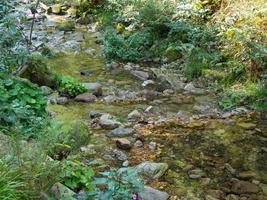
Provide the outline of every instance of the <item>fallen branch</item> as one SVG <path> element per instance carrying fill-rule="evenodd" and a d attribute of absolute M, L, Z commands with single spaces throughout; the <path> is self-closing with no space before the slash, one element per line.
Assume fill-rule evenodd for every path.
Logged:
<path fill-rule="evenodd" d="M 29 43 L 31 44 L 32 39 L 32 35 L 34 26 L 34 24 L 36 17 L 37 9 L 40 2 L 40 0 L 37 0 L 36 5 L 33 11 L 32 10 L 33 14 L 33 18 L 31 26 L 30 34 Z"/>

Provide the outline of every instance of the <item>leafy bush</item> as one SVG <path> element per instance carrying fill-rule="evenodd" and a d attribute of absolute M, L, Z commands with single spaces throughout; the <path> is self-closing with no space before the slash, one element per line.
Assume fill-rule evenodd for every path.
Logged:
<path fill-rule="evenodd" d="M 42 125 L 47 114 L 45 109 L 47 102 L 42 93 L 40 89 L 26 80 L 20 79 L 6 74 L 0 73 L 0 125 L 7 127 L 12 127 L 21 131 L 26 137 L 30 137 L 37 133 L 37 131 Z"/>
<path fill-rule="evenodd" d="M 60 95 L 65 95 L 70 97 L 74 97 L 80 94 L 87 92 L 87 89 L 83 86 L 80 84 L 75 82 L 71 77 L 65 76 L 58 76 L 57 79 L 57 83 L 58 91 L 62 94 Z"/>
<path fill-rule="evenodd" d="M 74 190 L 78 191 L 85 188 L 86 192 L 91 192 L 95 190 L 95 186 L 93 183 L 93 178 L 95 174 L 92 168 L 91 168 L 80 162 L 76 160 L 66 160 L 63 165 L 62 170 L 61 168 L 62 172 L 61 175 L 60 175 L 64 182 L 66 186 L 67 186 Z"/>

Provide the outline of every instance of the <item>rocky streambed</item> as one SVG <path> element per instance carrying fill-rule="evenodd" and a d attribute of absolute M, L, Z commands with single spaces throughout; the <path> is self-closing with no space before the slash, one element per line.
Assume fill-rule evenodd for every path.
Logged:
<path fill-rule="evenodd" d="M 83 94 L 73 99 L 62 97 L 55 93 L 49 96 L 50 102 L 48 110 L 54 118 L 66 123 L 77 121 L 81 121 L 89 127 L 92 135 L 89 144 L 80 147 L 79 156 L 89 162 L 95 159 L 97 165 L 104 165 L 110 168 L 129 167 L 135 167 L 140 177 L 149 187 L 143 197 L 144 200 L 163 200 L 168 198 L 173 199 L 193 200 L 197 199 L 214 200 L 220 199 L 235 200 L 267 200 L 267 118 L 263 114 L 251 112 L 244 108 L 239 108 L 230 112 L 223 113 L 218 108 L 215 95 L 200 83 L 187 82 L 175 69 L 169 65 L 163 64 L 158 58 L 142 64 L 107 62 L 102 54 L 102 34 L 96 30 L 96 24 L 82 25 L 77 25 L 70 30 L 57 29 L 58 25 L 69 20 L 68 16 L 51 14 L 37 24 L 33 44 L 40 47 L 44 44 L 59 54 L 49 60 L 50 67 L 57 73 L 70 76 L 90 89 L 90 93 Z"/>

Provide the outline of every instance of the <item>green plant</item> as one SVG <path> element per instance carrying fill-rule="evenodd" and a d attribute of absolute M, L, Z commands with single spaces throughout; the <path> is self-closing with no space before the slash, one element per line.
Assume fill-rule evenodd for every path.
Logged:
<path fill-rule="evenodd" d="M 125 168 L 121 168 L 116 171 L 102 172 L 103 173 L 99 173 L 105 177 L 101 178 L 96 178 L 94 182 L 96 185 L 100 185 L 105 186 L 105 187 L 104 191 L 98 190 L 97 195 L 98 196 L 100 200 L 128 200 L 132 199 L 132 196 L 137 193 L 143 191 L 143 184 L 139 181 L 138 180 L 136 174 L 133 169 Z"/>
<path fill-rule="evenodd" d="M 64 184 L 72 189 L 79 191 L 79 190 L 84 189 L 87 191 L 85 192 L 91 192 L 95 190 L 95 186 L 93 183 L 93 178 L 95 174 L 94 170 L 79 161 L 75 160 L 65 160 L 62 168 L 62 172 L 61 175 L 60 175 L 64 182 Z"/>
<path fill-rule="evenodd" d="M 70 97 L 74 97 L 80 94 L 84 93 L 88 91 L 85 87 L 80 84 L 75 82 L 71 77 L 65 76 L 58 76 L 57 79 L 57 83 L 58 91 L 59 91 L 61 95 L 65 95 Z"/>
<path fill-rule="evenodd" d="M 20 188 L 22 187 L 23 183 L 19 181 L 19 175 L 15 172 L 14 174 L 14 170 L 6 163 L 2 160 L 0 158 L 0 199 L 7 200 L 16 200 L 20 199 Z"/>
<path fill-rule="evenodd" d="M 12 127 L 18 130 L 26 137 L 30 137 L 35 135 L 37 130 L 44 124 L 44 120 L 47 114 L 45 108 L 47 103 L 46 99 L 39 88 L 28 81 L 23 79 L 16 78 L 7 74 L 0 73 L 0 125 L 6 127 Z"/>

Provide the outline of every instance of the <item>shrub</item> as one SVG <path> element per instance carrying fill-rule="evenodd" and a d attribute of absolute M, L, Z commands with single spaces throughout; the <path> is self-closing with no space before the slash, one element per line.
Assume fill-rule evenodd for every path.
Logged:
<path fill-rule="evenodd" d="M 46 99 L 39 88 L 28 81 L 23 79 L 16 78 L 12 76 L 6 74 L 0 73 L 0 125 L 6 127 L 12 127 L 19 130 L 25 137 L 30 137 L 35 135 L 39 131 L 37 131 L 43 124 L 47 114 L 45 108 L 47 103 Z"/>
<path fill-rule="evenodd" d="M 69 96 L 70 97 L 74 97 L 80 94 L 87 92 L 87 89 L 83 86 L 80 84 L 75 82 L 71 77 L 65 76 L 58 76 L 57 79 L 57 83 L 58 91 L 59 91 L 61 95 Z"/>

